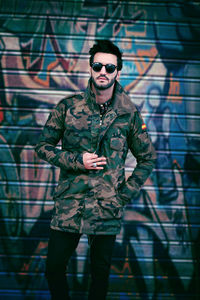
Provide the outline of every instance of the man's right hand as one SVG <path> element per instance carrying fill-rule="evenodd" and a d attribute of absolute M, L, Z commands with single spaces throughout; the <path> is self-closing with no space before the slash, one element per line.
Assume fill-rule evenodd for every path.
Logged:
<path fill-rule="evenodd" d="M 98 157 L 98 155 L 94 153 L 90 153 L 86 152 L 83 155 L 83 163 L 86 169 L 93 170 L 102 170 L 107 163 L 106 162 L 106 158 L 104 157 Z"/>

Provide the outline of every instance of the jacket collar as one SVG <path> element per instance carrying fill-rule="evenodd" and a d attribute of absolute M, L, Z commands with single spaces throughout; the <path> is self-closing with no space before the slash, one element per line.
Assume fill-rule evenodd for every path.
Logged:
<path fill-rule="evenodd" d="M 112 101 L 111 102 L 111 106 L 114 111 L 117 115 L 121 115 L 122 114 L 127 113 L 127 109 L 130 110 L 130 99 L 128 95 L 126 93 L 123 88 L 119 83 L 120 82 L 116 81 L 113 93 Z M 91 84 L 91 77 L 88 82 L 88 84 L 87 88 L 85 92 L 85 97 L 90 107 L 94 109 L 97 105 L 96 102 L 96 98 L 94 92 L 92 91 Z"/>

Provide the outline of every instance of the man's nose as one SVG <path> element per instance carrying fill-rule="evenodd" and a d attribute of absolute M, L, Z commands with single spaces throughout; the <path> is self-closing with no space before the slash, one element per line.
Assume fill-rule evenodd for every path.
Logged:
<path fill-rule="evenodd" d="M 105 74 L 106 72 L 107 74 L 105 66 L 102 66 L 101 73 Z"/>

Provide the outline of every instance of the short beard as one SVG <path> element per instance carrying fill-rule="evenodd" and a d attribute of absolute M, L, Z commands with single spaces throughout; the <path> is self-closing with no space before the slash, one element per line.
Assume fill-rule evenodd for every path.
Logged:
<path fill-rule="evenodd" d="M 91 77 L 92 82 L 94 86 L 97 90 L 105 90 L 109 88 L 114 84 L 115 84 L 116 79 L 117 75 L 106 85 L 98 85 L 92 76 Z"/>

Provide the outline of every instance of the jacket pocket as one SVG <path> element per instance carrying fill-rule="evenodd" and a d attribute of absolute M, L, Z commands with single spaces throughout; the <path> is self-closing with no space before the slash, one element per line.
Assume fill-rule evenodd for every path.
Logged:
<path fill-rule="evenodd" d="M 114 150 L 121 151 L 124 149 L 124 139 L 116 137 L 114 137 L 110 139 L 110 148 Z"/>
<path fill-rule="evenodd" d="M 62 195 L 69 189 L 70 185 L 68 178 L 67 180 L 61 181 L 56 188 L 54 193 L 53 198 L 58 198 Z"/>
<path fill-rule="evenodd" d="M 98 203 L 100 210 L 100 214 L 102 219 L 112 219 L 112 218 L 116 219 L 120 219 L 122 216 L 122 210 L 123 210 L 121 205 L 115 201 L 102 200 L 101 202 L 99 199 Z"/>

